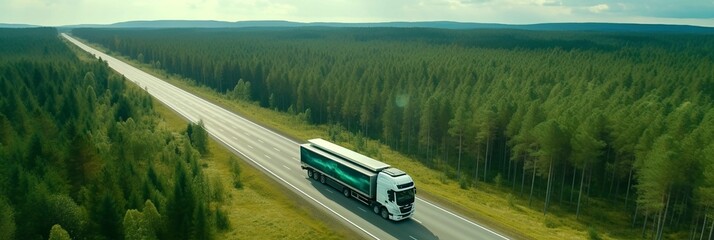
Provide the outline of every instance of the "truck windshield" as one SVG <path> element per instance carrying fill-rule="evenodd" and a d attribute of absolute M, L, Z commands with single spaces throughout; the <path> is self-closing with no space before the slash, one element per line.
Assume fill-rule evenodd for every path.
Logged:
<path fill-rule="evenodd" d="M 396 193 L 396 201 L 398 205 L 402 206 L 408 204 L 413 203 L 415 198 L 415 190 L 414 188 L 406 190 L 397 192 Z"/>

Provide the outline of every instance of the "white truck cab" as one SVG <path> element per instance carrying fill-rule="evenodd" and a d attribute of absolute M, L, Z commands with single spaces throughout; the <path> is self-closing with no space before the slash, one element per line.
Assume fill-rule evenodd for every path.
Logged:
<path fill-rule="evenodd" d="M 380 172 L 377 177 L 377 190 L 376 199 L 372 206 L 375 213 L 380 214 L 383 218 L 398 221 L 411 217 L 414 212 L 413 203 L 414 205 L 416 190 L 412 178 L 404 172 L 395 168 L 389 168 Z"/>

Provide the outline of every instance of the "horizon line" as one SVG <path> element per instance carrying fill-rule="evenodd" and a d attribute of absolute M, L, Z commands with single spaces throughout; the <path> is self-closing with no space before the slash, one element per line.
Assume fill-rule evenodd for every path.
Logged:
<path fill-rule="evenodd" d="M 63 27 L 83 25 L 97 25 L 110 26 L 124 23 L 141 22 L 169 22 L 173 21 L 178 22 L 205 22 L 228 23 L 255 22 L 279 22 L 305 24 L 378 24 L 401 23 L 441 23 L 470 24 L 474 24 L 514 26 L 527 26 L 553 24 L 601 24 L 624 25 L 675 26 L 686 26 L 704 28 L 714 28 L 714 26 L 697 25 L 681 23 L 654 23 L 632 22 L 609 22 L 587 21 L 542 22 L 526 23 L 510 23 L 488 22 L 475 22 L 448 20 L 433 20 L 411 21 L 407 20 L 389 21 L 375 21 L 353 22 L 327 21 L 316 21 L 312 22 L 306 21 L 297 21 L 273 19 L 271 20 L 240 20 L 234 21 L 205 19 L 157 19 L 153 20 L 131 20 L 108 23 L 81 23 L 73 24 L 51 25 L 43 25 L 23 23 L 0 22 L 0 24 L 11 25 L 23 25 L 37 27 Z"/>

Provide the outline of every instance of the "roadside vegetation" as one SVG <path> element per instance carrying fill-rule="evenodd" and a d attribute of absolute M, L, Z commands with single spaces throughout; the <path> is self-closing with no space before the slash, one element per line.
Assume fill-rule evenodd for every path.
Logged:
<path fill-rule="evenodd" d="M 461 31 L 426 29 L 358 29 L 220 30 L 117 30 L 77 29 L 73 33 L 138 61 L 144 68 L 153 68 L 154 74 L 264 124 L 301 140 L 322 136 L 404 169 L 414 177 L 422 194 L 459 209 L 463 213 L 531 238 L 670 238 L 705 237 L 711 233 L 714 192 L 714 155 L 713 60 L 714 38 L 710 35 L 691 35 L 500 31 Z"/>
<path fill-rule="evenodd" d="M 295 201 L 298 197 L 287 189 L 266 178 L 264 174 L 238 157 L 232 152 L 212 138 L 208 138 L 206 148 L 208 153 L 203 157 L 204 171 L 207 175 L 217 177 L 217 181 L 212 184 L 215 189 L 220 189 L 220 196 L 223 200 L 222 208 L 227 214 L 228 226 L 225 231 L 218 232 L 213 239 L 251 239 L 258 235 L 262 239 L 349 239 L 348 236 L 355 236 L 350 230 L 336 223 L 325 222 L 320 219 L 331 218 L 315 211 L 308 202 Z M 155 100 L 154 103 L 156 111 L 161 117 L 167 128 L 173 131 L 181 131 L 186 130 L 186 119 L 180 117 L 177 113 Z"/>
<path fill-rule="evenodd" d="M 150 239 L 163 238 L 208 239 L 223 228 L 219 220 L 227 213 L 217 206 L 223 205 L 222 199 L 212 197 L 217 191 L 208 184 L 219 179 L 205 175 L 200 165 L 200 155 L 183 132 L 173 132 L 159 126 L 151 98 L 141 90 L 127 84 L 125 79 L 111 72 L 106 63 L 96 60 L 82 61 L 60 40 L 54 28 L 36 28 L 32 29 L 1 29 L 0 44 L 3 57 L 0 63 L 0 174 L 0 212 L 3 218 L 0 222 L 0 239 L 47 239 L 50 235 L 54 237 L 80 239 Z"/>
<path fill-rule="evenodd" d="M 347 231 L 326 224 L 290 198 L 290 193 L 260 177 L 256 177 L 259 173 L 210 140 L 200 124 L 187 124 L 161 105 L 157 105 L 149 95 L 113 72 L 106 64 L 61 41 L 55 28 L 33 28 L 29 29 L 0 29 L 0 99 L 0 239 L 232 239 L 259 236 L 276 239 L 301 239 L 316 235 L 326 238 L 343 239 Z"/>

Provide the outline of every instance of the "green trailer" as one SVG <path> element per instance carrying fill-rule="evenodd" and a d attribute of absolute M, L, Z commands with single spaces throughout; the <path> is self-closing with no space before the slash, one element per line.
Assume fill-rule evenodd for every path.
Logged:
<path fill-rule="evenodd" d="M 415 197 L 416 189 L 410 176 L 404 172 L 389 165 L 352 151 L 340 146 L 321 139 L 311 139 L 308 143 L 300 145 L 301 167 L 307 170 L 308 177 L 325 184 L 329 181 L 336 183 L 331 185 L 337 188 L 347 197 L 352 197 L 372 207 L 373 211 L 386 219 L 401 220 L 411 217 L 414 211 L 413 204 Z"/>

